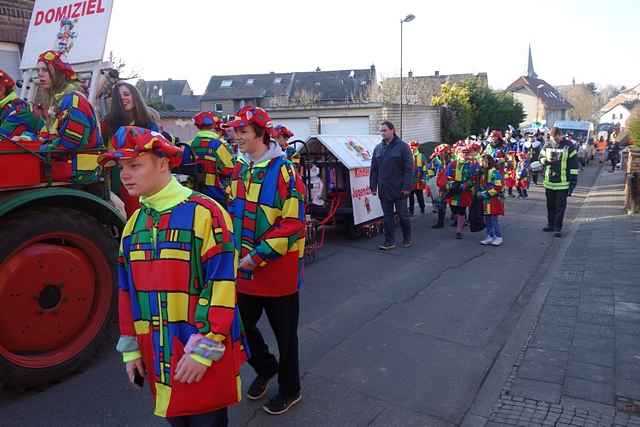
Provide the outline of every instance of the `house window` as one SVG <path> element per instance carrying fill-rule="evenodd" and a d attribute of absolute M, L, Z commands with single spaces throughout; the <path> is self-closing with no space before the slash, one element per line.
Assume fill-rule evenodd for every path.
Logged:
<path fill-rule="evenodd" d="M 232 80 L 223 80 L 220 85 L 220 87 L 231 87 L 232 85 Z"/>
<path fill-rule="evenodd" d="M 253 78 L 249 78 L 248 80 L 247 78 L 246 84 L 249 85 L 253 85 L 254 81 L 254 79 Z"/>
<path fill-rule="evenodd" d="M 278 77 L 275 78 L 273 83 L 276 84 L 281 84 L 282 80 L 282 78 Z"/>
<path fill-rule="evenodd" d="M 219 113 L 223 112 L 223 105 L 220 103 L 216 103 L 215 106 L 215 112 Z"/>

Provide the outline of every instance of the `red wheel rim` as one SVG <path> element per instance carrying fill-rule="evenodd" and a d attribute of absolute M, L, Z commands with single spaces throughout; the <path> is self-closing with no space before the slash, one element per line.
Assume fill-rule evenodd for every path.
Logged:
<path fill-rule="evenodd" d="M 108 260 L 95 244 L 82 236 L 68 232 L 53 232 L 37 236 L 21 245 L 0 263 L 0 299 L 3 303 L 3 309 L 0 313 L 0 355 L 16 365 L 32 369 L 52 367 L 70 360 L 90 344 L 103 326 L 112 302 L 113 283 L 112 270 Z"/>

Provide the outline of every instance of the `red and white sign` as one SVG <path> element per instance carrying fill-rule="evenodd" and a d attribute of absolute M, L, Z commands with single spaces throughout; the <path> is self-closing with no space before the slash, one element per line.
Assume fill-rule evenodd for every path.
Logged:
<path fill-rule="evenodd" d="M 372 195 L 369 183 L 370 171 L 369 167 L 350 169 L 350 186 L 353 210 L 354 224 L 357 225 L 383 216 L 380 200 L 377 196 Z"/>
<path fill-rule="evenodd" d="M 36 0 L 31 18 L 20 69 L 35 68 L 39 54 L 48 50 L 63 51 L 65 60 L 72 64 L 101 61 L 103 57 L 113 4 L 113 0 L 85 0 L 81 1 L 65 0 Z"/>

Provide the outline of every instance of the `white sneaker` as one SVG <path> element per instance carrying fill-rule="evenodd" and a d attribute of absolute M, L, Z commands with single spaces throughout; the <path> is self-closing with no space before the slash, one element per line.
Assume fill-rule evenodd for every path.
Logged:
<path fill-rule="evenodd" d="M 493 243 L 494 239 L 493 237 L 489 236 L 480 242 L 481 245 L 488 245 Z"/>
<path fill-rule="evenodd" d="M 501 237 L 497 237 L 490 243 L 494 246 L 500 246 L 503 242 L 503 238 Z"/>

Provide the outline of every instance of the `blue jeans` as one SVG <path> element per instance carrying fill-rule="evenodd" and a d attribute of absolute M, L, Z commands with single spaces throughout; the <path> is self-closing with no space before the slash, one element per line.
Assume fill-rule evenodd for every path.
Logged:
<path fill-rule="evenodd" d="M 488 237 L 502 237 L 501 229 L 497 215 L 485 215 L 486 231 Z"/>

